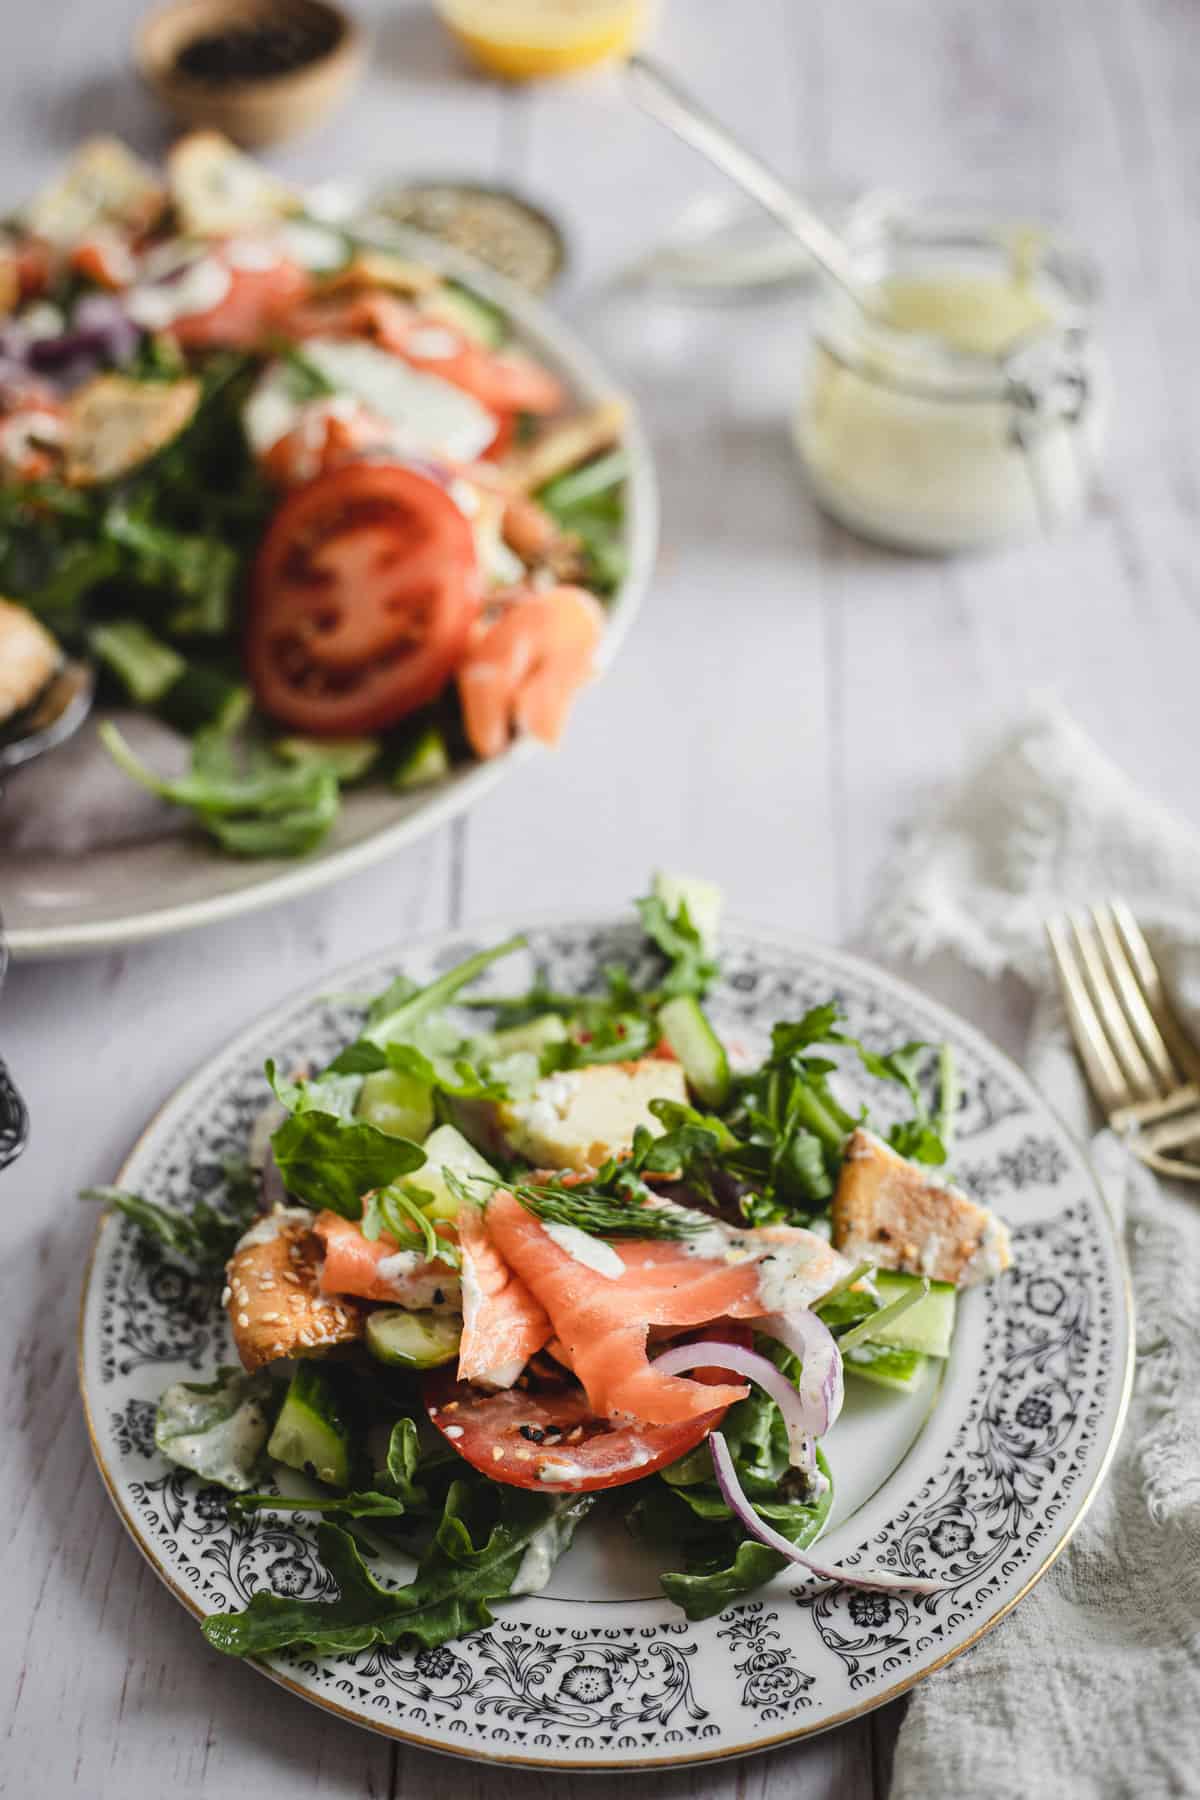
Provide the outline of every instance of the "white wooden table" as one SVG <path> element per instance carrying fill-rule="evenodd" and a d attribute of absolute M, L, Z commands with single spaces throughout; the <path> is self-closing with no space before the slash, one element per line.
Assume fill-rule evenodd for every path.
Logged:
<path fill-rule="evenodd" d="M 614 673 L 582 703 L 562 754 L 537 760 L 463 822 L 348 887 L 191 937 L 63 965 L 17 967 L 2 1000 L 0 1042 L 34 1109 L 30 1152 L 4 1179 L 0 1311 L 11 1353 L 0 1474 L 0 1789 L 25 1796 L 390 1796 L 617 1795 L 629 1778 L 582 1782 L 478 1768 L 395 1747 L 306 1706 L 211 1652 L 123 1535 L 92 1466 L 74 1389 L 74 1314 L 89 1225 L 73 1198 L 79 1186 L 110 1177 L 147 1116 L 186 1073 L 256 1011 L 368 949 L 458 921 L 627 902 L 657 862 L 718 876 L 739 913 L 839 940 L 854 937 L 887 839 L 919 797 L 1038 686 L 1052 685 L 1137 779 L 1200 822 L 1200 729 L 1200 383 L 1197 333 L 1200 32 L 1187 5 L 1144 0 L 997 7 L 989 1 L 667 0 L 659 51 L 772 158 L 821 190 L 875 182 L 1060 215 L 1103 260 L 1118 394 L 1113 454 L 1093 516 L 1069 537 L 980 561 L 902 560 L 861 546 L 816 515 L 794 469 L 784 430 L 803 342 L 802 310 L 786 299 L 729 309 L 636 303 L 607 284 L 711 180 L 686 150 L 624 105 L 615 76 L 505 93 L 463 71 L 424 5 L 375 4 L 371 74 L 345 114 L 277 161 L 294 178 L 400 170 L 473 173 L 521 184 L 568 222 L 574 260 L 561 303 L 641 397 L 661 465 L 665 524 L 658 581 Z M 116 129 L 149 151 L 162 143 L 161 122 L 129 73 L 128 39 L 139 0 L 8 0 L 0 56 L 0 190 L 15 199 L 87 130 Z M 856 1800 L 883 1793 L 895 1718 L 882 1715 L 753 1763 L 653 1780 L 657 1795 Z M 1021 1035 L 1019 998 L 943 973 L 940 990 L 1010 1043 Z"/>

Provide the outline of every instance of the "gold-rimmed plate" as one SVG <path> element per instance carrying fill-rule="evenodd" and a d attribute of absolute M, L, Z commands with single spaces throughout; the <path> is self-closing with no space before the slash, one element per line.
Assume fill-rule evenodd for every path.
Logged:
<path fill-rule="evenodd" d="M 891 1698 L 967 1648 L 1021 1598 L 1061 1551 L 1104 1474 L 1124 1415 L 1132 1363 L 1132 1316 L 1118 1238 L 1083 1154 L 1017 1068 L 971 1029 L 904 984 L 845 954 L 746 928 L 728 930 L 712 1012 L 727 1033 L 753 1045 L 774 1023 L 836 993 L 865 1042 L 947 1038 L 957 1050 L 963 1090 L 954 1170 L 963 1184 L 1007 1218 L 1014 1230 L 1015 1266 L 1003 1277 L 962 1297 L 952 1358 L 912 1394 L 858 1388 L 826 1442 L 837 1502 L 821 1549 L 832 1560 L 921 1568 L 946 1584 L 933 1596 L 812 1588 L 788 1573 L 709 1620 L 691 1624 L 658 1592 L 654 1568 L 621 1531 L 582 1531 L 545 1591 L 501 1605 L 491 1628 L 434 1651 L 377 1648 L 344 1658 L 289 1651 L 261 1665 L 265 1673 L 316 1703 L 397 1739 L 484 1760 L 583 1770 L 669 1766 L 739 1755 L 828 1728 Z M 79 1375 L 97 1463 L 122 1520 L 171 1591 L 197 1616 L 244 1605 L 255 1590 L 321 1593 L 323 1577 L 310 1530 L 290 1516 L 230 1519 L 220 1492 L 160 1460 L 153 1446 L 154 1400 L 170 1380 L 204 1378 L 231 1355 L 217 1288 L 167 1263 L 120 1218 L 103 1222 L 83 1295 Z M 330 1056 L 355 1029 L 355 1008 L 325 995 L 372 991 L 400 969 L 422 980 L 510 928 L 442 937 L 342 972 L 250 1027 L 184 1085 L 143 1134 L 121 1174 L 122 1183 L 168 1205 L 220 1190 L 223 1159 L 241 1153 L 268 1092 L 260 1070 L 267 1054 L 295 1063 Z M 557 988 L 580 989 L 636 950 L 637 933 L 603 920 L 567 920 L 532 927 L 530 952 Z M 530 973 L 504 964 L 505 987 Z"/>

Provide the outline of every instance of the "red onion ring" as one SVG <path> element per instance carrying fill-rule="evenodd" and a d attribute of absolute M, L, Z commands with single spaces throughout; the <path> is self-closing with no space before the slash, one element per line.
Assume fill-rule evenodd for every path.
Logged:
<path fill-rule="evenodd" d="M 728 1369 L 744 1376 L 762 1388 L 779 1406 L 787 1431 L 791 1464 L 808 1468 L 815 1459 L 807 1414 L 800 1393 L 768 1358 L 753 1350 L 718 1340 L 673 1345 L 656 1357 L 653 1366 L 657 1372 L 667 1375 L 677 1375 L 698 1367 L 714 1367 Z"/>
<path fill-rule="evenodd" d="M 844 1395 L 842 1360 L 837 1342 L 823 1321 L 810 1310 L 799 1310 L 794 1313 L 769 1315 L 753 1321 L 755 1329 L 779 1342 L 800 1361 L 801 1371 L 797 1388 L 804 1411 L 806 1431 L 814 1438 L 822 1437 L 833 1425 L 841 1411 Z"/>
<path fill-rule="evenodd" d="M 812 1558 L 759 1517 L 737 1479 L 731 1452 L 722 1433 L 714 1431 L 708 1439 L 718 1486 L 727 1505 L 750 1535 L 820 1579 L 876 1591 L 906 1590 L 923 1595 L 944 1591 L 945 1584 L 927 1578 L 875 1569 L 853 1570 L 820 1562 Z"/>

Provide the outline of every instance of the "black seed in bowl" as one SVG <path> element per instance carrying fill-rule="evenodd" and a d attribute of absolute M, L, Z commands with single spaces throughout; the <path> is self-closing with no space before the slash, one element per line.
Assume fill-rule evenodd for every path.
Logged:
<path fill-rule="evenodd" d="M 336 45 L 342 32 L 334 19 L 298 18 L 235 25 L 194 37 L 176 54 L 176 68 L 189 79 L 213 85 L 268 79 L 290 74 L 328 54 Z"/>

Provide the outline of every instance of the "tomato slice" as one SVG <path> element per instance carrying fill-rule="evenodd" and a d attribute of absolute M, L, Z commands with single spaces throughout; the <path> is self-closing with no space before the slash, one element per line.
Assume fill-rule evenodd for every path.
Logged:
<path fill-rule="evenodd" d="M 441 485 L 405 466 L 359 461 L 330 470 L 293 491 L 274 514 L 254 564 L 245 651 L 246 664 L 259 706 L 270 716 L 310 735 L 358 735 L 382 730 L 436 698 L 454 670 L 481 599 L 474 540 L 467 520 Z"/>
<path fill-rule="evenodd" d="M 311 278 L 301 267 L 282 257 L 265 268 L 229 266 L 230 287 L 222 299 L 208 310 L 177 318 L 168 329 L 180 346 L 198 349 L 214 347 L 254 348 L 306 294 L 311 286 Z"/>
<path fill-rule="evenodd" d="M 528 1376 L 529 1385 L 492 1393 L 457 1379 L 452 1364 L 428 1373 L 422 1395 L 430 1420 L 467 1462 L 500 1483 L 542 1491 L 581 1492 L 615 1487 L 637 1481 L 674 1462 L 696 1447 L 721 1422 L 725 1408 L 673 1425 L 614 1426 L 592 1413 L 582 1388 L 570 1378 Z M 750 1330 L 737 1325 L 724 1325 L 696 1335 L 750 1344 Z M 726 1370 L 694 1370 L 689 1378 L 712 1384 L 729 1380 Z"/>

